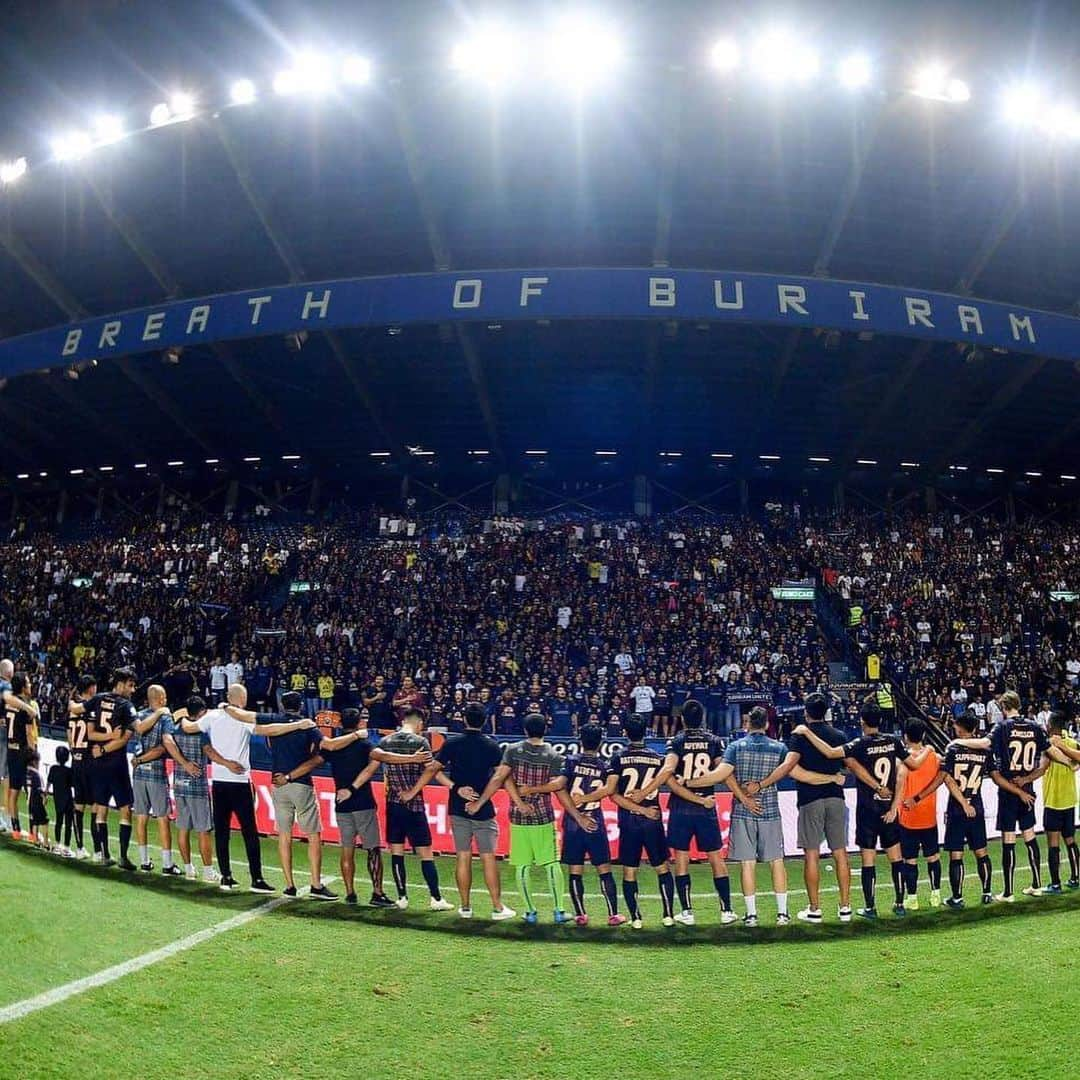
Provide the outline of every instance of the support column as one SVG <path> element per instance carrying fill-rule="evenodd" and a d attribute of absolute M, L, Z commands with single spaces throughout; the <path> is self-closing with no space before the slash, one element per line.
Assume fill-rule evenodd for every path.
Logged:
<path fill-rule="evenodd" d="M 645 518 L 651 518 L 653 514 L 653 491 L 650 479 L 645 474 L 639 474 L 634 477 L 633 494 L 633 512 L 636 517 Z"/>
<path fill-rule="evenodd" d="M 838 512 L 842 513 L 845 509 L 845 486 L 843 481 L 837 481 L 834 486 L 834 509 Z"/>
<path fill-rule="evenodd" d="M 493 503 L 492 508 L 494 516 L 505 516 L 509 514 L 511 498 L 511 479 L 509 473 L 500 473 L 496 479 L 493 490 Z"/>
<path fill-rule="evenodd" d="M 927 486 L 924 490 L 925 504 L 926 510 L 931 514 L 936 512 L 937 506 L 936 491 L 933 487 Z"/>
<path fill-rule="evenodd" d="M 62 490 L 59 495 L 55 521 L 57 525 L 62 525 L 64 521 L 68 504 L 69 498 L 67 490 Z"/>
<path fill-rule="evenodd" d="M 740 509 L 743 514 L 748 513 L 749 501 L 749 487 L 747 479 L 744 477 L 739 479 L 738 486 Z"/>
<path fill-rule="evenodd" d="M 105 490 L 101 485 L 98 489 L 93 520 L 97 522 L 101 521 L 103 514 L 103 510 L 105 494 Z"/>
<path fill-rule="evenodd" d="M 239 484 L 238 480 L 232 479 L 227 487 L 224 511 L 225 515 L 228 516 L 234 513 L 238 500 L 239 488 Z"/>
<path fill-rule="evenodd" d="M 1016 525 L 1016 509 L 1014 496 L 1011 490 L 1005 495 L 1005 506 L 1008 524 L 1012 525 Z"/>
<path fill-rule="evenodd" d="M 165 507 L 166 489 L 164 482 L 160 482 L 158 496 L 156 511 L 156 518 L 160 520 L 163 516 Z"/>

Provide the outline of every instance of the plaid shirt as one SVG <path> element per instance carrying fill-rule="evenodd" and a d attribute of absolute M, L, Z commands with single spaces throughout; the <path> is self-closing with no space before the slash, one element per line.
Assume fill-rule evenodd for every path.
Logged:
<path fill-rule="evenodd" d="M 173 766 L 173 788 L 175 796 L 181 796 L 191 799 L 209 799 L 209 790 L 207 778 L 208 763 L 204 755 L 203 748 L 206 742 L 205 736 L 198 734 L 187 734 L 178 727 L 171 733 L 177 747 L 186 760 L 200 767 L 201 771 L 199 777 L 192 777 L 178 765 Z"/>
<path fill-rule="evenodd" d="M 564 758 L 547 744 L 535 744 L 523 741 L 506 747 L 502 763 L 511 767 L 511 776 L 516 786 L 543 786 L 564 770 Z M 540 825 L 554 822 L 554 813 L 549 793 L 522 798 L 528 810 L 522 813 L 512 801 L 510 807 L 510 823 L 520 825 Z"/>
<path fill-rule="evenodd" d="M 725 762 L 735 766 L 735 778 L 742 787 L 751 781 L 760 781 L 770 774 L 785 758 L 788 751 L 784 743 L 772 739 L 762 733 L 753 732 L 733 741 L 727 747 L 723 756 Z M 762 813 L 756 820 L 780 819 L 777 790 L 774 784 L 753 797 L 761 804 Z M 735 801 L 731 817 L 750 819 L 755 817 L 740 803 Z"/>
<path fill-rule="evenodd" d="M 414 787 L 424 772 L 426 767 L 420 763 L 408 764 L 383 763 L 382 769 L 385 786 L 386 805 L 397 804 L 399 794 Z M 409 755 L 431 748 L 425 737 L 400 729 L 379 743 L 379 748 L 389 753 Z M 423 813 L 427 810 L 422 790 L 414 798 L 404 805 L 410 810 Z"/>

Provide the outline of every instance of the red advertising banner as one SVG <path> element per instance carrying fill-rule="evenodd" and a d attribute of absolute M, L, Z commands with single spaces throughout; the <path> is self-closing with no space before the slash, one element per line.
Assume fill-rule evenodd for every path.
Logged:
<path fill-rule="evenodd" d="M 428 820 L 435 852 L 450 854 L 454 852 L 449 813 L 449 791 L 441 785 L 429 785 L 424 792 Z M 332 778 L 315 775 L 313 779 L 322 822 L 322 834 L 325 841 L 338 842 L 340 838 L 336 818 L 335 788 Z M 256 793 L 256 821 L 260 833 L 271 834 L 276 832 L 270 772 L 253 769 L 251 774 Z M 503 857 L 509 853 L 508 795 L 499 791 L 494 799 L 499 827 L 497 854 Z M 716 795 L 716 806 L 724 843 L 723 853 L 727 853 L 732 797 L 728 791 Z M 603 813 L 613 857 L 617 858 L 618 840 L 617 809 L 606 801 L 603 805 Z M 372 782 L 382 834 L 385 837 L 385 799 L 382 782 Z M 554 800 L 557 829 L 561 829 L 562 807 Z M 660 795 L 665 824 L 667 820 L 667 792 Z M 294 828 L 294 837 L 303 835 L 299 828 Z M 692 847 L 691 854 L 697 856 L 697 852 Z"/>

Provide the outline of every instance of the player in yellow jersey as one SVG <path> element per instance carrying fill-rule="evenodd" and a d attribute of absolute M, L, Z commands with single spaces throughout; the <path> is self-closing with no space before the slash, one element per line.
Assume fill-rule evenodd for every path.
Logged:
<path fill-rule="evenodd" d="M 1049 720 L 1051 744 L 1073 761 L 1069 766 L 1052 760 L 1043 778 L 1044 826 L 1047 836 L 1050 883 L 1043 891 L 1049 894 L 1059 894 L 1063 891 L 1060 878 L 1061 844 L 1063 839 L 1068 854 L 1070 874 L 1065 887 L 1074 890 L 1080 887 L 1080 854 L 1075 837 L 1077 797 L 1076 773 L 1080 766 L 1080 743 L 1066 734 L 1064 714 L 1054 711 Z"/>

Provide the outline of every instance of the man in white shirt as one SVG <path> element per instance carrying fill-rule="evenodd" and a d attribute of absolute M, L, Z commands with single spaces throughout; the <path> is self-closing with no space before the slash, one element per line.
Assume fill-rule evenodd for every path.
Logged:
<path fill-rule="evenodd" d="M 231 656 L 230 662 L 224 666 L 227 687 L 239 683 L 243 683 L 244 677 L 244 668 L 238 653 L 234 651 Z"/>
<path fill-rule="evenodd" d="M 623 650 L 614 657 L 614 664 L 622 675 L 627 675 L 632 672 L 634 665 L 634 659 L 632 653 L 630 653 L 626 644 L 623 644 Z"/>
<path fill-rule="evenodd" d="M 217 704 L 224 700 L 228 685 L 228 680 L 226 674 L 226 669 L 220 657 L 216 657 L 214 662 L 210 669 L 210 697 L 212 703 Z"/>
<path fill-rule="evenodd" d="M 557 615 L 557 625 L 562 629 L 568 629 L 572 613 L 572 609 L 568 606 L 564 605 L 558 608 Z"/>
<path fill-rule="evenodd" d="M 181 728 L 189 734 L 200 732 L 209 736 L 209 744 L 204 751 L 207 759 L 212 762 L 210 775 L 217 860 L 221 876 L 220 887 L 224 892 L 237 888 L 237 883 L 231 874 L 230 845 L 232 816 L 236 817 L 243 836 L 251 879 L 251 893 L 268 894 L 275 892 L 262 876 L 261 851 L 255 816 L 255 794 L 250 775 L 250 740 L 255 730 L 254 725 L 235 719 L 222 709 L 214 708 L 202 714 L 196 721 L 181 720 Z M 257 734 L 272 737 L 316 726 L 311 719 L 301 719 L 291 723 L 260 725 Z M 240 683 L 228 687 L 228 703 L 243 709 L 247 702 L 247 691 Z"/>
<path fill-rule="evenodd" d="M 653 687 L 646 684 L 642 677 L 629 695 L 633 699 L 635 714 L 646 723 L 646 728 L 650 727 L 654 705 L 655 691 Z"/>

